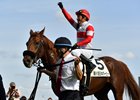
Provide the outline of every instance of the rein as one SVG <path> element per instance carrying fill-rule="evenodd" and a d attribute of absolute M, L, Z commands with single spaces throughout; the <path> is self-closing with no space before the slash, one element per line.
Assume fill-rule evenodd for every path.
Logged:
<path fill-rule="evenodd" d="M 45 66 L 43 67 L 47 68 L 47 66 L 52 67 L 56 67 L 60 65 L 60 64 L 59 62 L 59 64 L 45 64 Z M 61 64 L 65 64 L 75 61 L 74 60 L 73 58 L 72 60 L 62 63 Z"/>
<path fill-rule="evenodd" d="M 39 81 L 41 77 L 41 73 L 39 72 L 37 72 L 36 77 L 35 85 L 33 90 L 28 100 L 34 100 L 36 93 Z"/>
<path fill-rule="evenodd" d="M 40 80 L 42 74 L 40 73 L 42 72 L 37 71 L 35 84 L 34 87 L 34 88 L 28 100 L 34 100 L 35 98 L 36 93 L 38 86 L 38 84 Z M 40 61 L 35 64 L 37 65 L 33 65 L 39 68 L 41 67 L 40 63 L 41 65 Z"/>

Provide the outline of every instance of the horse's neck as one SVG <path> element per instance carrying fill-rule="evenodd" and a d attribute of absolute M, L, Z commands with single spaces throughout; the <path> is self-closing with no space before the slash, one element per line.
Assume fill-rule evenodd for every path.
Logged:
<path fill-rule="evenodd" d="M 54 49 L 54 45 L 52 41 L 51 41 L 47 38 L 45 38 L 44 43 L 44 57 L 43 55 L 42 59 L 44 66 L 45 64 L 49 65 L 49 64 L 53 65 L 56 64 L 57 58 L 57 53 L 55 47 Z M 56 79 L 51 79 L 52 88 L 55 94 L 56 94 Z M 55 69 L 55 68 L 56 67 L 51 67 L 51 69 L 48 69 L 52 71 Z"/>
<path fill-rule="evenodd" d="M 51 49 L 47 50 L 49 49 L 44 49 L 46 50 L 44 55 L 42 59 L 44 59 L 42 60 L 46 62 L 44 63 L 51 64 L 55 64 L 56 62 L 56 53 Z"/>
<path fill-rule="evenodd" d="M 45 37 L 44 40 L 44 54 L 42 58 L 42 60 L 44 63 L 45 65 L 45 63 L 48 64 L 55 64 L 57 59 L 57 55 L 56 50 L 54 47 L 54 46 L 53 42 L 49 40 L 49 39 Z"/>

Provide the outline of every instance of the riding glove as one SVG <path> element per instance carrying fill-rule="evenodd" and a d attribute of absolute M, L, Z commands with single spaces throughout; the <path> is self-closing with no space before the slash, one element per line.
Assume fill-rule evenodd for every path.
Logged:
<path fill-rule="evenodd" d="M 62 2 L 59 2 L 58 5 L 62 10 L 63 6 Z"/>

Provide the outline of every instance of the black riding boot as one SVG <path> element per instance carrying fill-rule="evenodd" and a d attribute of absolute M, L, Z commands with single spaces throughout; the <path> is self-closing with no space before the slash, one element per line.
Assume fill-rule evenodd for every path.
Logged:
<path fill-rule="evenodd" d="M 86 66 L 86 71 L 87 77 L 85 87 L 84 85 L 85 89 L 83 89 L 87 92 L 89 87 L 90 79 L 90 74 L 96 66 L 87 58 L 82 54 L 80 56 L 81 60 Z M 85 93 L 85 95 L 86 95 L 86 94 Z"/>

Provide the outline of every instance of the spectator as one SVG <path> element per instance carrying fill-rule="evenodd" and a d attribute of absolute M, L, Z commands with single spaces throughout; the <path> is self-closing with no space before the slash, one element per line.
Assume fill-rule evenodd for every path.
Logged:
<path fill-rule="evenodd" d="M 16 90 L 16 85 L 13 81 L 12 83 L 11 81 L 9 89 L 6 96 L 9 97 L 8 100 L 19 100 L 20 94 L 18 90 L 17 88 Z"/>

